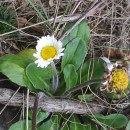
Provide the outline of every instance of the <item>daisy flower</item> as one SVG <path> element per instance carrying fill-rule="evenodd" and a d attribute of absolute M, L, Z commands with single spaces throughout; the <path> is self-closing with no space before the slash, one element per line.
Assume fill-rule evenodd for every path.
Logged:
<path fill-rule="evenodd" d="M 123 62 L 119 62 L 111 63 L 109 59 L 105 57 L 102 57 L 100 58 L 106 62 L 106 72 L 104 76 L 104 78 L 107 80 L 103 82 L 101 87 L 101 91 L 105 91 L 105 90 L 109 92 L 121 93 L 124 90 L 128 87 L 129 80 L 127 72 L 127 68 L 123 66 L 125 65 L 124 64 Z"/>
<path fill-rule="evenodd" d="M 42 38 L 37 41 L 36 49 L 36 53 L 33 54 L 33 55 L 37 60 L 34 62 L 36 63 L 38 67 L 45 68 L 51 63 L 55 60 L 60 59 L 60 57 L 64 55 L 63 50 L 64 52 L 64 48 L 62 48 L 62 43 L 61 41 L 57 41 L 54 37 L 55 36 L 51 36 L 47 35 L 49 36 L 40 37 Z"/>

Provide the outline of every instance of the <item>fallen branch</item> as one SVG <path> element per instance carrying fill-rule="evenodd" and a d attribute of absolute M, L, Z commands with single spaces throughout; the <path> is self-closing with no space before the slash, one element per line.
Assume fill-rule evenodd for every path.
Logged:
<path fill-rule="evenodd" d="M 96 102 L 90 103 L 86 103 L 78 101 L 76 101 L 68 99 L 55 99 L 46 97 L 39 100 L 39 104 L 38 108 L 42 109 L 43 111 L 52 112 L 57 112 L 68 113 L 85 114 L 95 113 L 99 113 L 105 109 L 105 106 Z M 16 92 L 10 89 L 0 88 L 0 103 L 2 104 L 6 104 L 7 102 L 9 106 L 21 107 L 23 105 L 23 95 L 20 93 L 14 94 L 16 95 L 12 97 L 12 95 Z M 35 96 L 30 95 L 29 98 L 29 105 L 28 103 L 29 108 L 32 108 L 35 100 Z M 26 107 L 26 102 L 25 100 L 25 105 Z M 26 100 L 26 98 L 25 96 L 24 99 Z M 12 98 L 10 101 L 11 96 Z"/>

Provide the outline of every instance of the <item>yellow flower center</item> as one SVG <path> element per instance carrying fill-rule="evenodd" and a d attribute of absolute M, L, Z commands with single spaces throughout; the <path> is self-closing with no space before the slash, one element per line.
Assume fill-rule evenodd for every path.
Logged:
<path fill-rule="evenodd" d="M 45 60 L 50 59 L 48 58 L 52 58 L 56 55 L 57 51 L 56 53 L 56 48 L 53 46 L 46 46 L 42 48 L 41 53 L 41 57 Z"/>
<path fill-rule="evenodd" d="M 112 75 L 111 76 L 112 80 L 111 78 L 112 87 L 115 89 L 119 90 L 123 90 L 127 88 L 128 84 L 129 81 L 128 76 L 125 70 L 123 69 L 119 69 L 115 68 L 112 70 Z"/>

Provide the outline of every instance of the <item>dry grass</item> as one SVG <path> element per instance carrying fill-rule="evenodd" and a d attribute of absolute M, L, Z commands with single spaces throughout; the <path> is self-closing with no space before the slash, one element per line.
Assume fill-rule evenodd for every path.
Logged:
<path fill-rule="evenodd" d="M 66 1 L 64 0 L 57 2 L 53 0 L 47 1 L 41 0 L 33 0 L 34 4 L 41 13 L 43 17 L 45 17 L 45 13 L 44 13 L 42 8 L 46 9 L 46 13 L 51 24 L 51 27 L 48 27 L 47 23 L 43 19 L 34 9 L 29 3 L 27 0 L 23 0 L 22 2 L 19 0 L 10 0 L 6 1 L 1 1 L 0 3 L 7 7 L 7 8 L 15 11 L 16 18 L 17 22 L 17 27 L 15 27 L 14 32 L 7 32 L 6 34 L 0 35 L 3 41 L 5 41 L 10 47 L 10 43 L 17 46 L 11 46 L 14 50 L 18 51 L 25 48 L 30 47 L 36 42 L 36 38 L 45 35 L 54 33 L 58 25 L 59 22 L 60 24 L 59 28 L 57 31 L 57 36 L 61 38 L 61 30 L 66 23 L 76 20 L 85 13 L 90 11 L 93 6 L 98 3 L 98 1 L 88 0 L 76 0 Z M 93 49 L 94 50 L 94 54 L 99 53 L 101 53 L 98 55 L 104 55 L 103 51 L 107 49 L 109 49 L 108 53 L 110 54 L 110 48 L 112 48 L 122 50 L 128 50 L 128 48 L 130 48 L 129 40 L 130 42 L 129 33 L 130 23 L 129 16 L 130 12 L 129 5 L 130 7 L 130 2 L 126 0 L 102 0 L 102 1 L 105 6 L 106 7 L 99 12 L 86 18 L 91 28 L 91 33 L 90 50 L 89 54 L 93 53 Z M 15 32 L 18 32 L 18 35 L 14 37 L 10 36 Z M 65 17 L 61 22 L 61 16 L 64 15 Z M 10 51 L 5 51 L 6 54 Z M 126 52 L 124 53 L 128 52 L 130 51 L 124 51 Z"/>

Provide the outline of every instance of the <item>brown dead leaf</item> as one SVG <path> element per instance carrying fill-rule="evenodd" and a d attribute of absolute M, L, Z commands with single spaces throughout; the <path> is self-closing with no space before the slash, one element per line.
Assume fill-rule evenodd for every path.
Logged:
<path fill-rule="evenodd" d="M 111 58 L 120 59 L 124 58 L 124 54 L 122 50 L 118 49 L 108 48 L 103 51 L 103 56 Z"/>
<path fill-rule="evenodd" d="M 130 60 L 130 50 L 124 50 L 123 53 L 125 54 L 125 58 L 126 60 Z"/>
<path fill-rule="evenodd" d="M 14 49 L 20 51 L 20 49 L 15 45 L 17 44 L 13 43 L 12 46 Z"/>
<path fill-rule="evenodd" d="M 22 5 L 21 3 L 23 9 L 25 9 L 28 5 L 29 4 L 27 0 L 22 0 Z M 19 1 L 20 3 L 21 1 L 21 0 Z"/>
<path fill-rule="evenodd" d="M 29 22 L 26 18 L 20 17 L 17 18 L 17 19 L 19 27 L 20 28 L 21 28 L 26 25 L 26 26 L 30 26 L 35 24 L 36 23 Z M 40 33 L 43 33 L 42 29 L 43 28 L 39 25 L 35 26 L 29 27 L 36 31 Z"/>
<path fill-rule="evenodd" d="M 125 59 L 130 60 L 130 50 L 116 49 L 108 48 L 103 51 L 103 56 L 117 59 Z"/>
<path fill-rule="evenodd" d="M 32 26 L 31 28 L 36 31 L 40 33 L 43 33 L 42 28 L 43 30 L 43 27 L 39 25 L 35 26 Z M 29 25 L 30 26 L 35 24 L 31 22 L 27 22 L 26 26 L 27 25 Z"/>
<path fill-rule="evenodd" d="M 17 19 L 19 28 L 23 27 L 27 22 L 27 19 L 22 17 L 18 17 Z"/>

